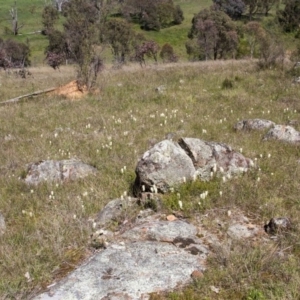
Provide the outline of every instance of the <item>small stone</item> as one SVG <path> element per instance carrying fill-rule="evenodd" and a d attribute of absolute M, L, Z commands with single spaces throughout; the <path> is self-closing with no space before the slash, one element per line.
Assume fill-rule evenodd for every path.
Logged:
<path fill-rule="evenodd" d="M 265 231 L 269 234 L 273 235 L 280 232 L 289 230 L 291 228 L 291 224 L 290 220 L 286 217 L 281 217 L 277 218 L 272 218 L 269 222 L 269 223 L 264 226 Z"/>
<path fill-rule="evenodd" d="M 191 275 L 192 278 L 196 280 L 204 277 L 203 273 L 197 270 L 194 270 Z"/>
<path fill-rule="evenodd" d="M 169 215 L 166 217 L 168 221 L 173 221 L 178 219 L 173 215 Z"/>

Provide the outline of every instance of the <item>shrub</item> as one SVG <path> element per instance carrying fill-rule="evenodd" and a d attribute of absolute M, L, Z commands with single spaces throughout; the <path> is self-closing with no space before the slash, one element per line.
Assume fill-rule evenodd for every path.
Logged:
<path fill-rule="evenodd" d="M 173 47 L 169 44 L 168 43 L 164 44 L 162 48 L 160 53 L 160 57 L 161 57 L 164 63 L 172 62 L 176 62 L 178 61 L 178 57 L 175 55 Z"/>

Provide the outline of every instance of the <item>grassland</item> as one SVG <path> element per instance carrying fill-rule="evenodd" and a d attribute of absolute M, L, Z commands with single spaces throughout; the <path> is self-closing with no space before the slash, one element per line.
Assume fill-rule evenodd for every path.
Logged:
<path fill-rule="evenodd" d="M 0 299 L 27 298 L 54 280 L 64 275 L 89 254 L 88 239 L 91 229 L 89 220 L 110 200 L 121 195 L 125 191 L 129 192 L 138 158 L 149 148 L 149 140 L 154 138 L 160 141 L 170 132 L 176 132 L 184 136 L 195 137 L 227 143 L 237 150 L 241 148 L 246 156 L 257 159 L 260 168 L 229 182 L 213 184 L 211 196 L 204 207 L 199 208 L 197 196 L 186 196 L 183 212 L 192 218 L 194 212 L 215 208 L 230 209 L 237 207 L 253 217 L 262 225 L 273 216 L 287 216 L 293 221 L 293 231 L 272 244 L 278 250 L 282 250 L 283 256 L 279 259 L 273 250 L 263 245 L 236 244 L 230 253 L 219 253 L 221 257 L 212 257 L 203 280 L 197 281 L 183 293 L 179 292 L 166 295 L 166 299 L 198 299 L 201 290 L 201 299 L 293 299 L 299 298 L 299 209 L 299 147 L 277 142 L 262 142 L 260 132 L 242 133 L 233 131 L 232 127 L 237 121 L 246 118 L 268 118 L 279 124 L 284 124 L 293 119 L 299 120 L 300 90 L 282 70 L 257 71 L 255 61 L 218 61 L 149 66 L 142 69 L 136 66 L 130 66 L 118 71 L 106 69 L 99 78 L 98 85 L 101 91 L 99 95 L 90 95 L 79 101 L 74 101 L 56 96 L 41 96 L 18 104 L 0 107 L 1 146 L 0 153 L 0 209 L 7 223 L 7 231 L 0 239 Z M 36 187 L 28 186 L 21 180 L 28 163 L 46 159 L 60 159 L 76 157 L 96 167 L 99 172 L 97 176 L 62 185 L 44 184 Z M 25 80 L 0 72 L 1 98 L 8 98 L 31 91 L 38 86 L 47 88 L 58 83 L 68 82 L 74 75 L 72 68 L 62 68 L 61 73 L 42 69 L 32 69 L 33 76 Z M 233 89 L 221 89 L 222 83 L 225 78 L 233 81 Z M 162 84 L 167 88 L 164 94 L 158 94 L 154 89 Z M 209 289 L 211 285 L 220 287 L 220 294 L 215 294 Z M 128 169 L 124 175 L 120 171 L 125 165 Z M 31 281 L 25 278 L 26 271 L 30 274 Z M 171 211 L 167 201 L 164 209 Z M 161 295 L 153 298 L 162 299 Z M 224 192 L 220 198 L 219 191 Z"/>

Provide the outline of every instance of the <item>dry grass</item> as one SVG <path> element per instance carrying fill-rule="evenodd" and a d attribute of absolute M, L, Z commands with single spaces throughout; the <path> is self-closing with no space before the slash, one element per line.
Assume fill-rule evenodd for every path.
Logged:
<path fill-rule="evenodd" d="M 81 101 L 72 101 L 57 95 L 37 97 L 18 104 L 0 107 L 0 187 L 0 210 L 7 221 L 7 231 L 0 239 L 0 299 L 28 298 L 31 293 L 64 275 L 88 254 L 87 248 L 90 225 L 88 221 L 110 200 L 129 190 L 134 178 L 134 170 L 138 159 L 148 148 L 151 140 L 161 141 L 169 131 L 188 137 L 195 137 L 227 143 L 237 150 L 242 148 L 245 155 L 253 159 L 257 158 L 258 169 L 225 183 L 217 181 L 208 186 L 212 191 L 207 203 L 200 211 L 215 207 L 224 208 L 237 207 L 250 213 L 263 223 L 273 216 L 288 216 L 293 221 L 294 231 L 273 245 L 279 249 L 287 249 L 280 261 L 271 250 L 265 246 L 235 245 L 227 254 L 227 265 L 222 265 L 217 257 L 211 259 L 209 268 L 203 279 L 183 291 L 165 295 L 167 299 L 199 299 L 199 292 L 206 299 L 295 299 L 300 296 L 298 267 L 300 253 L 298 228 L 300 204 L 299 200 L 300 186 L 297 179 L 300 174 L 299 147 L 277 142 L 262 142 L 262 133 L 252 132 L 234 132 L 233 125 L 239 120 L 247 118 L 268 118 L 281 125 L 293 119 L 299 120 L 300 104 L 300 90 L 282 70 L 257 71 L 255 62 L 245 61 L 220 61 L 211 62 L 150 66 L 143 69 L 135 66 L 129 66 L 117 71 L 107 68 L 97 82 L 101 94 L 85 96 Z M 98 175 L 62 185 L 45 184 L 35 187 L 25 185 L 21 179 L 27 163 L 47 159 L 62 159 L 74 156 L 98 168 Z M 1 101 L 31 91 L 65 84 L 74 78 L 74 71 L 69 67 L 57 72 L 47 69 L 32 69 L 32 76 L 24 80 L 0 72 Z M 193 193 L 193 187 L 183 187 L 187 202 L 183 202 L 185 212 L 191 216 L 198 207 L 199 196 Z M 222 83 L 227 78 L 233 82 L 232 89 L 221 89 Z M 221 288 L 220 295 L 211 291 L 211 285 Z M 163 84 L 166 89 L 160 94 L 155 89 Z M 31 281 L 25 278 L 26 271 L 30 273 Z M 125 166 L 127 171 L 123 174 L 119 171 Z M 49 199 L 52 191 L 55 199 Z M 154 296 L 157 300 L 164 296 Z M 224 192 L 220 198 L 219 191 Z"/>

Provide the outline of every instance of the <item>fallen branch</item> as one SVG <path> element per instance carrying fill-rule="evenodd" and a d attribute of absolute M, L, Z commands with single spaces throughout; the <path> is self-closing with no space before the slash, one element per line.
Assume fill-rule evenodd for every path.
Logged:
<path fill-rule="evenodd" d="M 0 105 L 3 105 L 13 103 L 19 102 L 20 100 L 26 98 L 39 95 L 42 94 L 50 92 L 55 90 L 57 88 L 52 88 L 44 90 L 40 91 L 37 91 L 33 93 L 28 94 L 19 96 L 15 98 L 10 99 L 2 102 L 0 102 Z"/>

